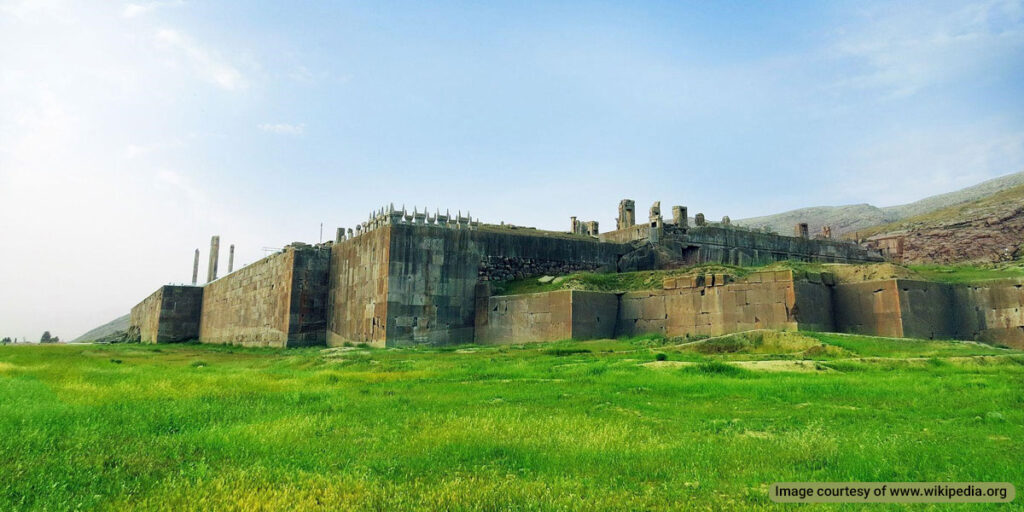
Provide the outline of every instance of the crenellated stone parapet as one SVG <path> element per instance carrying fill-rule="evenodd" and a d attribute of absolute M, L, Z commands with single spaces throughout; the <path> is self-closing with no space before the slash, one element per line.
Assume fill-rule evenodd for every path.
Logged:
<path fill-rule="evenodd" d="M 432 226 L 449 229 L 477 229 L 480 225 L 479 219 L 474 219 L 469 212 L 464 215 L 459 211 L 453 216 L 448 209 L 442 214 L 438 208 L 432 215 L 426 208 L 420 209 L 417 205 L 410 211 L 403 205 L 399 210 L 393 203 L 368 214 L 367 220 L 359 224 L 353 229 L 338 228 L 336 240 L 338 243 L 358 237 L 385 226 L 394 225 L 413 225 Z"/>

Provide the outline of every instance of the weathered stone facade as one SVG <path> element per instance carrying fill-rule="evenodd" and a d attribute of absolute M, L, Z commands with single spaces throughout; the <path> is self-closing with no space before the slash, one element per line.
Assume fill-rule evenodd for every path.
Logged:
<path fill-rule="evenodd" d="M 130 315 L 130 325 L 138 328 L 142 343 L 166 343 L 193 340 L 198 338 L 203 295 L 203 288 L 194 286 L 180 286 L 168 285 L 160 288 L 133 308 Z"/>
<path fill-rule="evenodd" d="M 206 343 L 233 344 L 248 346 L 282 346 L 324 345 L 326 327 L 329 251 L 328 247 L 312 247 L 303 245 L 298 247 L 292 246 L 204 286 L 202 315 L 199 332 L 199 341 Z"/>
<path fill-rule="evenodd" d="M 658 333 L 673 337 L 693 335 L 715 335 L 762 328 L 787 329 L 805 328 L 828 330 L 832 327 L 830 299 L 823 304 L 814 304 L 813 299 L 828 298 L 827 290 L 819 277 L 816 284 L 805 280 L 799 283 L 804 293 L 797 295 L 797 282 L 790 271 L 754 273 L 737 281 L 725 274 L 708 274 L 665 279 L 663 289 L 631 292 L 624 293 L 621 297 L 616 334 L 630 336 L 651 333 Z"/>
<path fill-rule="evenodd" d="M 850 243 L 775 235 L 722 224 L 708 225 L 698 213 L 696 227 L 688 227 L 685 206 L 673 207 L 672 223 L 664 223 L 659 202 L 652 206 L 646 223 L 635 224 L 635 203 L 626 199 L 620 204 L 618 230 L 596 236 L 597 223 L 572 221 L 570 233 L 481 224 L 467 215 L 383 209 L 352 229 L 338 229 L 335 241 L 317 246 L 296 244 L 201 287 L 164 287 L 133 309 L 132 322 L 147 343 L 199 338 L 200 342 L 274 346 L 337 345 L 349 342 L 388 346 L 424 343 L 507 342 L 518 336 L 521 341 L 659 333 L 674 336 L 724 333 L 760 327 L 846 331 L 897 336 L 977 338 L 1024 345 L 1020 286 L 965 287 L 906 281 L 836 284 L 829 274 L 755 273 L 741 280 L 719 274 L 667 280 L 661 289 L 626 293 L 618 297 L 592 292 L 521 298 L 492 297 L 487 283 L 543 275 L 555 276 L 581 271 L 608 272 L 673 268 L 705 262 L 756 265 L 788 260 L 846 263 L 878 261 L 881 256 Z M 211 276 L 216 265 L 215 249 L 211 253 Z"/>
<path fill-rule="evenodd" d="M 380 229 L 332 245 L 330 262 L 326 335 L 327 344 L 333 346 L 346 342 L 367 343 L 377 346 L 384 346 L 386 339 L 386 329 L 388 286 L 388 268 L 390 261 L 390 230 Z"/>
<path fill-rule="evenodd" d="M 545 233 L 534 230 L 482 226 L 477 229 L 452 229 L 443 227 L 396 224 L 380 229 L 390 233 L 390 259 L 387 292 L 387 344 L 472 342 L 474 338 L 476 285 L 484 277 L 494 275 L 546 273 L 540 269 L 577 268 L 612 271 L 618 257 L 627 248 L 616 244 L 604 244 L 594 238 Z M 494 255 L 500 255 L 502 264 L 494 264 Z"/>
<path fill-rule="evenodd" d="M 482 306 L 485 310 L 480 314 L 476 330 L 476 342 L 484 344 L 506 344 L 569 339 L 594 339 L 614 337 L 618 300 L 617 294 L 587 291 L 562 290 L 554 292 L 520 295 L 489 297 Z"/>

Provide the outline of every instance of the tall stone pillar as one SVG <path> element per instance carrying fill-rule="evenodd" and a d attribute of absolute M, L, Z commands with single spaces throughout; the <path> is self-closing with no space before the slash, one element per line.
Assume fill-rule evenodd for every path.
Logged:
<path fill-rule="evenodd" d="M 663 227 L 663 220 L 660 208 L 660 201 L 656 201 L 650 209 L 649 216 L 650 227 L 649 238 L 652 243 L 658 243 L 660 240 Z"/>
<path fill-rule="evenodd" d="M 217 270 L 219 251 L 219 236 L 213 236 L 211 240 L 211 245 L 208 268 L 208 278 L 207 283 L 211 282 L 217 278 Z"/>
<path fill-rule="evenodd" d="M 635 225 L 635 201 L 628 199 L 624 199 L 620 201 L 619 208 L 619 215 L 617 221 L 617 229 L 625 229 Z"/>
<path fill-rule="evenodd" d="M 192 280 L 192 284 L 193 286 L 197 285 L 199 263 L 200 253 L 199 248 L 195 249 L 193 269 Z"/>
<path fill-rule="evenodd" d="M 688 226 L 688 214 L 687 207 L 683 206 L 673 206 L 672 210 L 673 220 L 674 223 L 677 227 L 686 229 Z"/>
<path fill-rule="evenodd" d="M 229 274 L 234 271 L 233 270 L 233 264 L 235 248 L 234 244 L 231 244 L 229 248 L 229 261 L 228 272 Z"/>
<path fill-rule="evenodd" d="M 338 243 L 344 241 L 345 237 L 345 228 L 341 227 L 338 227 L 336 231 L 336 237 L 335 242 Z"/>

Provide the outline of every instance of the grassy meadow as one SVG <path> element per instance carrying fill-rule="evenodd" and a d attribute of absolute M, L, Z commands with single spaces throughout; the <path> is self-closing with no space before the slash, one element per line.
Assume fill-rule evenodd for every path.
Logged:
<path fill-rule="evenodd" d="M 767 499 L 767 487 L 775 481 L 1008 481 L 1024 488 L 1024 354 L 974 343 L 904 340 L 815 333 L 784 334 L 765 332 L 681 343 L 654 337 L 520 346 L 383 349 L 249 349 L 196 345 L 0 346 L 0 510 L 675 510 L 792 509 Z M 915 505 L 914 509 L 998 508 L 994 505 Z"/>

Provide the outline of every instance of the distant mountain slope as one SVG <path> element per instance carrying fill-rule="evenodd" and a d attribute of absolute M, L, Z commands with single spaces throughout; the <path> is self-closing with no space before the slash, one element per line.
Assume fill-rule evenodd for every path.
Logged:
<path fill-rule="evenodd" d="M 782 234 L 791 234 L 795 224 L 806 221 L 812 234 L 820 232 L 822 226 L 827 225 L 832 227 L 833 236 L 838 236 L 876 226 L 890 223 L 943 208 L 980 199 L 1010 188 L 1024 184 L 1024 171 L 997 178 L 957 191 L 929 197 L 909 204 L 881 208 L 868 204 L 837 206 L 825 206 L 804 208 L 767 216 L 736 220 L 735 224 L 758 228 L 767 227 Z"/>
<path fill-rule="evenodd" d="M 98 327 L 97 327 L 74 339 L 73 342 L 77 342 L 94 341 L 110 334 L 116 331 L 123 331 L 128 329 L 130 319 L 130 315 L 126 314 Z"/>
<path fill-rule="evenodd" d="M 849 236 L 868 239 L 868 243 L 896 251 L 896 257 L 906 263 L 928 263 L 995 262 L 1024 257 L 1024 184 L 977 200 L 933 211 L 888 224 L 859 231 Z"/>

